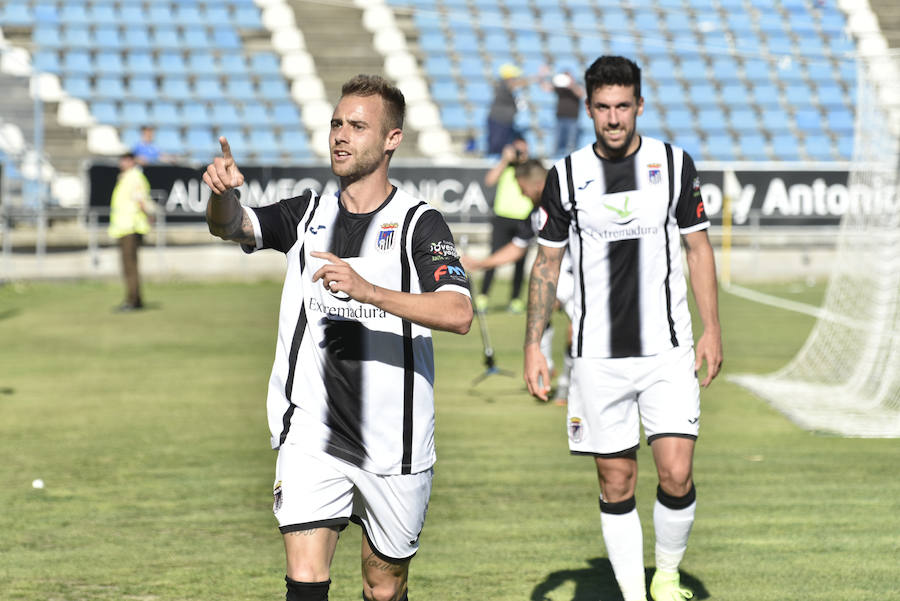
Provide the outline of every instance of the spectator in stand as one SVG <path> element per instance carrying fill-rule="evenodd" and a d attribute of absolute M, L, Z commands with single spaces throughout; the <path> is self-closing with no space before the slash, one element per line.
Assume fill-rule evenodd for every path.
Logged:
<path fill-rule="evenodd" d="M 543 78 L 541 84 L 543 89 L 554 92 L 557 97 L 555 143 L 554 157 L 562 157 L 576 149 L 578 142 L 578 120 L 585 94 L 583 87 L 576 80 L 568 66 L 562 66 L 555 75 L 549 76 L 549 68 L 547 71 L 548 77 Z"/>
<path fill-rule="evenodd" d="M 141 139 L 133 147 L 131 151 L 135 158 L 136 162 L 140 165 L 144 166 L 157 163 L 170 163 L 174 159 L 169 155 L 162 153 L 155 141 L 155 128 L 150 125 L 143 125 L 141 128 Z"/>
<path fill-rule="evenodd" d="M 528 80 L 522 77 L 522 69 L 512 64 L 504 64 L 499 69 L 499 78 L 494 85 L 494 95 L 487 119 L 487 155 L 499 155 L 505 147 L 513 142 L 518 134 L 515 127 L 515 119 L 517 112 L 517 101 L 514 92 L 527 84 Z"/>

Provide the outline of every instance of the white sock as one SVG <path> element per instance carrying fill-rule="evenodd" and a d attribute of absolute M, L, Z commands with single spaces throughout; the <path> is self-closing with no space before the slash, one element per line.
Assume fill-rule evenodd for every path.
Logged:
<path fill-rule="evenodd" d="M 553 335 L 553 327 L 549 325 L 543 332 L 540 344 L 540 349 L 546 360 L 548 368 L 548 370 L 552 372 L 554 366 L 552 349 Z"/>
<path fill-rule="evenodd" d="M 645 580 L 643 556 L 642 530 L 637 510 L 633 508 L 626 513 L 608 513 L 601 510 L 601 522 L 602 532 L 609 559 L 625 601 L 646 601 Z"/>
<path fill-rule="evenodd" d="M 677 572 L 686 551 L 688 540 L 695 516 L 696 500 L 684 508 L 674 509 L 665 505 L 657 498 L 654 507 L 654 524 L 656 541 L 655 546 L 656 568 L 663 571 L 672 572 Z"/>

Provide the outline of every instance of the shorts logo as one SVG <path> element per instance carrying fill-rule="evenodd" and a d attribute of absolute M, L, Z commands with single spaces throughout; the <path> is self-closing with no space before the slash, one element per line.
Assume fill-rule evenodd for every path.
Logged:
<path fill-rule="evenodd" d="M 278 481 L 274 488 L 273 494 L 274 498 L 273 509 L 273 513 L 277 513 L 280 509 L 282 505 L 282 485 L 281 481 Z"/>
<path fill-rule="evenodd" d="M 662 180 L 661 173 L 661 164 L 647 164 L 648 170 L 649 179 L 650 183 L 655 185 L 660 184 Z"/>
<path fill-rule="evenodd" d="M 393 247 L 395 236 L 395 232 L 398 226 L 398 223 L 385 223 L 387 224 L 382 224 L 376 244 L 377 250 L 384 252 L 388 251 Z"/>
<path fill-rule="evenodd" d="M 568 430 L 569 437 L 572 442 L 579 443 L 583 440 L 584 434 L 584 426 L 580 417 L 572 417 L 569 419 Z"/>

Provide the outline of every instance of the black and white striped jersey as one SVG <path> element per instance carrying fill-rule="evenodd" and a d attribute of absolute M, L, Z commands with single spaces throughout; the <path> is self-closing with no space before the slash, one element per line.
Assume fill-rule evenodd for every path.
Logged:
<path fill-rule="evenodd" d="M 281 300 L 277 346 L 267 394 L 268 416 L 273 449 L 289 442 L 320 450 L 376 474 L 417 473 L 434 464 L 434 365 L 431 330 L 350 298 L 344 292 L 333 293 L 311 278 L 326 261 L 310 256 L 313 251 L 329 251 L 348 262 L 360 276 L 380 287 L 413 293 L 453 291 L 469 296 L 467 278 L 447 224 L 437 210 L 396 188 L 378 209 L 368 214 L 353 214 L 344 209 L 337 193 L 321 197 L 311 192 L 261 208 L 245 208 L 254 226 L 257 246 L 246 251 L 273 248 L 287 254 L 287 271 Z"/>
<path fill-rule="evenodd" d="M 600 158 L 589 144 L 556 163 L 548 174 L 542 200 L 543 223 L 538 243 L 556 248 L 568 245 L 574 264 L 575 288 L 575 314 L 573 320 L 573 357 L 630 357 L 654 355 L 673 347 L 693 344 L 679 234 L 685 234 L 710 227 L 700 195 L 700 183 L 692 158 L 681 149 L 656 139 L 642 137 L 638 151 L 618 161 Z"/>

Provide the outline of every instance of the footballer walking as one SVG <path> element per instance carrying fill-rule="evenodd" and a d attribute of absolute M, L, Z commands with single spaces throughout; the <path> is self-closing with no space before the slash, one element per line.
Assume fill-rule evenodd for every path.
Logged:
<path fill-rule="evenodd" d="M 260 208 L 241 207 L 236 191 L 244 182 L 226 140 L 221 137 L 222 153 L 207 169 L 203 179 L 213 191 L 206 211 L 210 231 L 219 237 L 239 242 L 247 253 L 270 248 L 286 253 L 287 269 L 281 303 L 275 358 L 268 387 L 267 404 L 272 447 L 278 450 L 274 488 L 274 512 L 286 545 L 286 601 L 327 601 L 331 566 L 340 531 L 351 521 L 362 526 L 363 598 L 372 601 L 406 601 L 409 564 L 418 547 L 430 495 L 434 460 L 434 369 L 431 330 L 467 333 L 473 314 L 468 282 L 448 226 L 439 212 L 389 183 L 389 160 L 401 141 L 405 102 L 401 91 L 378 76 L 360 75 L 346 82 L 330 123 L 330 167 L 341 183 L 337 193 L 321 196 L 312 191 Z"/>
<path fill-rule="evenodd" d="M 642 531 L 636 508 L 637 453 L 642 424 L 655 461 L 659 482 L 653 516 L 656 568 L 649 591 L 654 601 L 683 601 L 693 594 L 680 584 L 679 567 L 686 550 L 697 505 L 691 464 L 700 416 L 698 372 L 706 362 L 705 388 L 717 374 L 723 361 L 714 256 L 706 231 L 710 224 L 703 208 L 697 172 L 689 155 L 677 146 L 636 134 L 636 120 L 643 110 L 639 67 L 625 57 L 598 57 L 585 73 L 587 111 L 594 125 L 596 141 L 559 160 L 549 172 L 542 199 L 543 225 L 539 234 L 539 250 L 531 273 L 526 332 L 524 377 L 531 393 L 546 401 L 549 373 L 538 343 L 554 303 L 560 264 L 567 247 L 574 263 L 575 292 L 572 352 L 573 366 L 567 410 L 567 428 L 570 452 L 594 457 L 600 485 L 601 527 L 609 558 L 625 601 L 645 601 Z M 680 243 L 684 243 L 691 287 L 704 328 L 695 350 Z"/>

